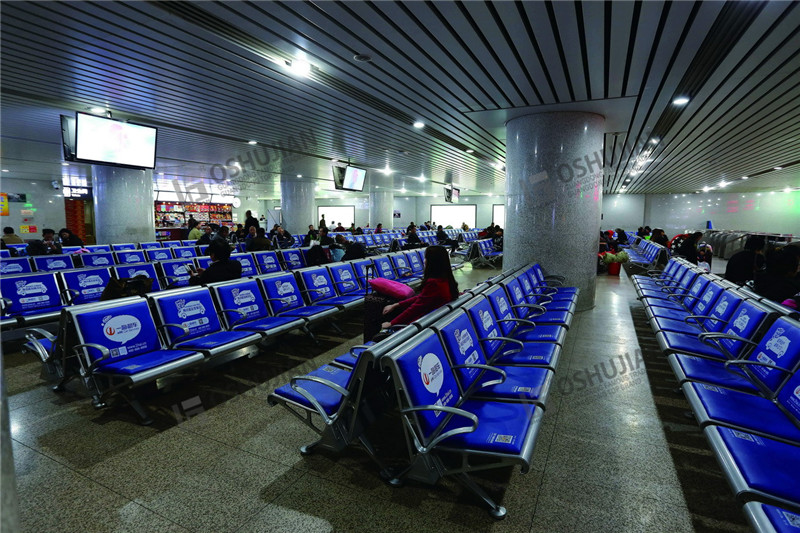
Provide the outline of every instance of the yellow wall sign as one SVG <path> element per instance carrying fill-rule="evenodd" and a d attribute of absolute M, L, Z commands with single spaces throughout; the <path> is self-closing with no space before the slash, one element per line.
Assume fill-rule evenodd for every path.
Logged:
<path fill-rule="evenodd" d="M 8 197 L 7 193 L 0 193 L 0 216 L 9 216 L 9 210 Z"/>

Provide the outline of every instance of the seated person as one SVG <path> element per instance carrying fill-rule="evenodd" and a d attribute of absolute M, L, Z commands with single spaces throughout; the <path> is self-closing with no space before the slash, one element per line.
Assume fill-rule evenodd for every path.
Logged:
<path fill-rule="evenodd" d="M 500 226 L 496 226 L 494 230 L 493 243 L 494 249 L 497 251 L 503 251 L 503 230 Z"/>
<path fill-rule="evenodd" d="M 408 226 L 408 230 L 406 234 L 407 244 L 402 248 L 406 249 L 415 248 L 421 247 L 422 243 L 421 239 L 418 235 L 416 226 Z"/>
<path fill-rule="evenodd" d="M 230 258 L 231 251 L 229 245 L 221 239 L 213 239 L 208 246 L 207 255 L 213 260 L 207 269 L 200 268 L 195 271 L 190 272 L 189 285 L 198 285 L 233 280 L 241 278 L 242 271 L 241 262 Z"/>
<path fill-rule="evenodd" d="M 247 252 L 264 251 L 273 249 L 272 243 L 266 236 L 266 229 L 258 227 L 260 228 L 251 227 L 250 229 L 254 235 L 253 237 L 249 237 L 246 241 L 246 248 Z"/>
<path fill-rule="evenodd" d="M 622 229 L 620 228 L 616 228 L 615 231 L 617 235 L 617 242 L 620 244 L 626 245 L 628 244 L 628 240 L 626 232 Z"/>
<path fill-rule="evenodd" d="M 55 231 L 49 228 L 45 228 L 42 232 L 42 241 L 48 251 L 47 254 L 62 254 L 62 247 L 60 243 L 55 242 Z"/>
<path fill-rule="evenodd" d="M 755 292 L 768 299 L 780 303 L 800 292 L 800 281 L 797 277 L 800 264 L 800 257 L 796 254 L 781 248 L 766 255 L 766 270 L 756 273 L 754 287 Z"/>
<path fill-rule="evenodd" d="M 334 232 L 342 232 L 346 231 L 344 227 L 342 225 L 340 221 L 335 228 Z"/>
<path fill-rule="evenodd" d="M 382 323 L 382 328 L 386 329 L 394 325 L 410 323 L 454 300 L 459 296 L 458 286 L 453 276 L 450 260 L 446 249 L 440 246 L 430 246 L 426 248 L 424 274 L 420 293 L 408 299 L 384 307 L 383 314 L 388 320 Z"/>
<path fill-rule="evenodd" d="M 292 236 L 286 231 L 282 227 L 278 227 L 276 232 L 275 237 L 278 247 L 282 249 L 289 248 L 294 244 L 294 240 Z"/>
<path fill-rule="evenodd" d="M 8 244 L 24 244 L 23 239 L 15 234 L 13 227 L 4 227 L 3 232 L 2 241 Z"/>
<path fill-rule="evenodd" d="M 725 279 L 736 283 L 743 284 L 755 278 L 755 274 L 764 268 L 765 260 L 764 256 L 765 240 L 764 236 L 752 235 L 747 238 L 743 250 L 736 253 L 731 256 L 727 264 L 725 274 Z"/>
<path fill-rule="evenodd" d="M 360 259 L 365 258 L 367 254 L 366 247 L 363 243 L 355 242 L 348 242 L 343 236 L 339 235 L 336 239 L 337 243 L 343 245 L 345 252 L 341 259 L 342 261 L 346 261 L 354 259 Z"/>
<path fill-rule="evenodd" d="M 196 241 L 196 245 L 209 245 L 213 237 L 212 229 L 211 225 L 208 224 L 203 227 L 204 234 Z"/>
<path fill-rule="evenodd" d="M 83 241 L 76 235 L 70 230 L 66 228 L 62 228 L 59 232 L 59 236 L 61 241 L 62 246 L 83 246 Z"/>
<path fill-rule="evenodd" d="M 9 248 L 6 244 L 1 238 L 0 240 L 0 249 L 4 250 L 8 250 L 11 257 L 17 257 L 18 255 L 18 251 L 14 248 Z"/>
<path fill-rule="evenodd" d="M 437 228 L 436 238 L 439 245 L 450 246 L 450 253 L 452 254 L 456 249 L 458 245 L 457 241 L 449 238 L 448 234 L 446 233 L 440 224 Z"/>
<path fill-rule="evenodd" d="M 303 242 L 303 246 L 310 246 L 310 242 L 318 239 L 318 234 L 317 230 L 315 230 L 313 225 L 308 225 L 308 232 L 304 238 Z"/>
<path fill-rule="evenodd" d="M 319 239 L 320 245 L 325 246 L 331 246 L 335 244 L 335 242 L 333 238 L 329 236 L 328 228 L 324 227 L 321 227 L 319 233 Z"/>

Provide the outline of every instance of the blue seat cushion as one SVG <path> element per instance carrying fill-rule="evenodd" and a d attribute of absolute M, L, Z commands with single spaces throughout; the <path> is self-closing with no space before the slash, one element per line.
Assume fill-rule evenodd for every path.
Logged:
<path fill-rule="evenodd" d="M 56 305 L 58 306 L 46 307 L 37 309 L 33 309 L 12 314 L 11 316 L 31 316 L 56 312 L 58 312 L 66 306 L 60 305 Z"/>
<path fill-rule="evenodd" d="M 533 329 L 527 329 L 526 331 L 522 325 L 523 330 L 518 333 L 516 332 L 512 333 L 513 338 L 523 341 L 538 342 L 559 342 L 563 337 L 565 329 L 562 325 L 538 325 Z"/>
<path fill-rule="evenodd" d="M 673 354 L 688 380 L 700 382 L 711 383 L 730 389 L 738 390 L 755 394 L 759 392 L 757 387 L 753 384 L 739 368 L 732 366 L 726 369 L 722 361 L 715 360 L 683 354 Z"/>
<path fill-rule="evenodd" d="M 651 322 L 652 328 L 655 331 L 664 331 L 683 332 L 697 336 L 705 331 L 695 322 L 686 322 L 682 319 L 670 318 L 659 316 L 655 316 Z M 685 312 L 684 317 L 690 315 Z"/>
<path fill-rule="evenodd" d="M 311 381 L 301 380 L 296 384 L 310 393 L 319 403 L 327 415 L 331 416 L 337 412 L 344 398 L 331 387 Z M 342 387 L 347 388 L 351 374 L 349 370 L 343 369 L 329 365 L 323 366 L 307 374 L 330 381 Z M 309 401 L 303 396 L 292 388 L 289 383 L 276 389 L 275 394 L 293 401 L 308 408 L 313 409 Z"/>
<path fill-rule="evenodd" d="M 176 347 L 184 349 L 190 349 L 197 350 L 210 349 L 230 343 L 236 342 L 253 334 L 247 331 L 220 331 L 178 343 Z"/>
<path fill-rule="evenodd" d="M 473 397 L 495 397 L 501 399 L 528 401 L 537 401 L 541 399 L 542 389 L 547 385 L 553 374 L 552 370 L 539 367 L 503 366 L 498 368 L 506 372 L 506 378 L 502 383 L 474 390 Z M 484 382 L 499 378 L 501 374 L 493 372 L 486 372 L 480 380 Z"/>
<path fill-rule="evenodd" d="M 559 345 L 553 343 L 539 342 L 530 342 L 525 344 L 519 352 L 513 351 L 519 348 L 514 345 L 510 345 L 502 349 L 501 354 L 508 351 L 513 352 L 498 356 L 493 360 L 493 364 L 504 365 L 550 365 L 553 361 L 560 353 L 560 349 Z"/>
<path fill-rule="evenodd" d="M 234 330 L 251 331 L 262 331 L 270 329 L 279 328 L 287 324 L 298 321 L 296 317 L 288 316 L 280 316 L 278 317 L 266 317 L 238 325 L 233 328 Z"/>
<path fill-rule="evenodd" d="M 689 313 L 685 306 L 671 300 L 660 300 L 647 298 L 643 300 L 644 305 L 650 308 L 651 313 L 656 316 L 663 316 L 680 319 Z"/>
<path fill-rule="evenodd" d="M 773 506 L 765 504 L 759 504 L 775 529 L 776 533 L 797 533 L 800 529 L 800 514 L 792 512 Z"/>
<path fill-rule="evenodd" d="M 796 475 L 800 470 L 800 447 L 724 427 L 719 427 L 718 432 L 726 447 L 733 457 L 735 462 L 749 487 L 777 497 L 796 502 L 800 502 L 800 481 Z"/>
<path fill-rule="evenodd" d="M 716 424 L 737 427 L 756 433 L 768 435 L 783 440 L 796 442 L 800 446 L 800 428 L 796 427 L 786 415 L 771 401 L 763 397 L 705 384 L 695 383 L 686 384 L 693 389 L 699 398 L 709 418 Z"/>
<path fill-rule="evenodd" d="M 566 311 L 545 311 L 542 315 L 528 317 L 529 319 L 538 324 L 569 324 L 571 317 L 570 313 Z"/>
<path fill-rule="evenodd" d="M 155 368 L 168 363 L 176 361 L 188 356 L 195 355 L 196 352 L 181 350 L 158 350 L 156 351 L 144 353 L 139 355 L 108 363 L 99 368 L 97 372 L 126 375 L 132 375 Z"/>
<path fill-rule="evenodd" d="M 441 446 L 463 449 L 468 449 L 514 455 L 519 455 L 524 443 L 531 418 L 540 408 L 529 404 L 470 400 L 460 404 L 460 408 L 477 416 L 479 421 L 478 426 L 475 431 L 450 437 L 441 442 Z M 448 423 L 444 431 L 471 425 L 471 421 L 461 416 L 454 416 Z"/>
<path fill-rule="evenodd" d="M 47 353 L 51 353 L 54 342 L 46 338 L 39 338 L 38 341 Z M 29 341 L 23 345 L 29 349 L 33 349 L 33 344 Z"/>
<path fill-rule="evenodd" d="M 697 354 L 699 355 L 721 359 L 725 358 L 724 353 L 720 350 L 702 342 L 695 335 L 672 332 L 660 332 L 659 335 L 662 335 L 670 350 Z"/>
<path fill-rule="evenodd" d="M 310 305 L 302 307 L 288 310 L 280 313 L 281 316 L 307 317 L 326 312 L 336 308 L 332 306 L 320 305 Z"/>

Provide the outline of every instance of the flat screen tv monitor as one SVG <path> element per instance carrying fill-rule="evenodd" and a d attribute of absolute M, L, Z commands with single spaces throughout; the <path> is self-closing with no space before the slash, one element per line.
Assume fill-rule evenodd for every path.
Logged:
<path fill-rule="evenodd" d="M 75 143 L 75 160 L 83 162 L 113 165 L 136 168 L 155 168 L 157 128 L 115 120 L 77 111 L 76 116 Z"/>
<path fill-rule="evenodd" d="M 351 166 L 347 166 L 345 167 L 332 167 L 334 183 L 336 189 L 360 192 L 363 190 L 367 170 Z"/>
<path fill-rule="evenodd" d="M 445 202 L 450 203 L 458 203 L 460 194 L 460 190 L 456 188 L 452 187 L 444 187 L 444 196 Z"/>

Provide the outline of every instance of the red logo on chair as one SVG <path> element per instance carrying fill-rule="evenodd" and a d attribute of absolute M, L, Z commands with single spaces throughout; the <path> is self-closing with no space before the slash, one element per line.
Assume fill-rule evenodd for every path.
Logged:
<path fill-rule="evenodd" d="M 432 353 L 427 353 L 425 356 L 418 359 L 418 364 L 422 380 L 425 387 L 431 394 L 438 394 L 443 384 L 444 378 L 444 373 L 442 364 L 437 356 Z"/>
<path fill-rule="evenodd" d="M 107 327 L 105 331 L 108 336 L 112 336 L 114 335 L 116 330 L 114 328 L 110 327 Z"/>

